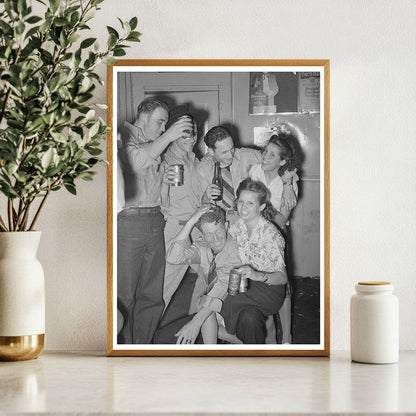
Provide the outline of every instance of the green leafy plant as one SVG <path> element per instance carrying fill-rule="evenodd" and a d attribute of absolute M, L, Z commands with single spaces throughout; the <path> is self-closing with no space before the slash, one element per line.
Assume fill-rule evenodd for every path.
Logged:
<path fill-rule="evenodd" d="M 94 166 L 102 160 L 100 146 L 109 129 L 103 119 L 96 114 L 96 109 L 105 109 L 105 105 L 90 103 L 97 84 L 105 84 L 96 71 L 97 64 L 103 63 L 112 65 L 117 62 L 117 57 L 125 55 L 128 42 L 138 42 L 141 34 L 135 30 L 137 26 L 137 18 L 133 17 L 127 23 L 119 19 L 121 26 L 120 33 L 112 27 L 107 26 L 108 38 L 105 50 L 100 51 L 95 37 L 80 36 L 89 30 L 88 21 L 92 19 L 102 0 L 36 0 L 44 16 L 39 16 L 33 11 L 31 2 L 26 0 L 0 0 L 0 192 L 4 198 L 4 219 L 0 214 L 0 231 L 20 231 L 33 230 L 50 192 L 64 188 L 76 195 L 76 179 L 92 180 Z"/>

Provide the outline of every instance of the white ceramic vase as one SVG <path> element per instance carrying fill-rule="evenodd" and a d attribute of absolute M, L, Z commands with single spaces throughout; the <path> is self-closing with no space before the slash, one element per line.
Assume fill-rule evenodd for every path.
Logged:
<path fill-rule="evenodd" d="M 0 360 L 16 361 L 36 358 L 42 351 L 44 347 L 45 329 L 45 294 L 43 269 L 36 256 L 42 232 L 36 231 L 26 232 L 0 232 Z"/>

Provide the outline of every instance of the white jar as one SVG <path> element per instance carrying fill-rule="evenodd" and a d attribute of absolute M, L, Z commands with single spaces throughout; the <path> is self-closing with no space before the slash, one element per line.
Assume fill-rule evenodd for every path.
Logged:
<path fill-rule="evenodd" d="M 359 282 L 355 287 L 357 293 L 351 297 L 350 311 L 351 337 L 351 360 L 364 363 L 385 364 L 397 362 L 399 357 L 399 309 L 397 297 L 392 293 L 394 288 L 390 282 L 384 282 L 371 281 L 367 282 Z"/>

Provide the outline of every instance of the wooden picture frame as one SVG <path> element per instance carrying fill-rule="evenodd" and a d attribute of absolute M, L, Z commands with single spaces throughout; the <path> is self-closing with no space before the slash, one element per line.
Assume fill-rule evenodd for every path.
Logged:
<path fill-rule="evenodd" d="M 107 122 L 109 126 L 107 154 L 108 163 L 107 186 L 108 275 L 107 282 L 107 356 L 330 356 L 330 342 L 329 240 L 330 234 L 329 144 L 330 60 L 119 60 L 116 65 L 107 67 L 107 99 L 108 103 Z M 196 153 L 201 155 L 205 150 L 202 139 L 207 130 L 216 125 L 226 126 L 237 147 L 252 147 L 266 136 L 286 128 L 297 138 L 303 162 L 300 176 L 298 204 L 292 214 L 290 227 L 293 231 L 289 245 L 293 251 L 294 275 L 290 277 L 292 290 L 291 316 L 293 325 L 298 325 L 299 329 L 291 344 L 234 344 L 225 342 L 220 344 L 156 344 L 152 342 L 141 344 L 119 342 L 117 336 L 126 321 L 117 306 L 117 286 L 121 284 L 117 275 L 117 188 L 119 184 L 116 171 L 120 167 L 117 156 L 117 141 L 122 123 L 126 120 L 134 123 L 138 104 L 147 96 L 170 100 L 169 107 L 192 113 L 199 108 L 205 117 L 198 126 L 198 141 L 194 148 Z M 275 73 L 303 74 L 302 82 L 307 81 L 307 72 L 319 76 L 310 82 L 318 82 L 318 99 L 314 90 L 314 97 L 305 95 L 305 85 L 302 86 L 303 101 L 297 96 L 299 111 L 279 112 L 279 92 L 268 107 L 255 106 L 257 114 L 253 116 L 252 86 L 250 82 L 250 73 L 270 74 Z M 296 297 L 306 299 L 312 295 L 308 313 L 298 313 L 297 308 L 303 307 Z M 304 112 L 308 105 L 319 111 Z M 273 89 L 269 84 L 263 90 L 269 93 Z M 273 92 L 285 90 L 283 84 Z M 178 301 L 179 310 L 183 304 Z"/>

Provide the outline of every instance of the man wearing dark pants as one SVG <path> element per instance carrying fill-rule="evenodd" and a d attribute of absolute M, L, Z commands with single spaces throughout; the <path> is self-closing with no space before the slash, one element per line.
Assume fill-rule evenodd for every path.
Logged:
<path fill-rule="evenodd" d="M 124 317 L 123 327 L 118 329 L 118 344 L 147 344 L 151 342 L 164 308 L 163 295 L 163 284 L 165 264 L 164 220 L 160 210 L 162 181 L 169 177 L 169 167 L 165 173 L 161 165 L 160 155 L 170 143 L 183 136 L 193 127 L 190 120 L 182 119 L 176 122 L 165 132 L 165 128 L 169 116 L 167 104 L 153 98 L 147 98 L 138 106 L 137 117 L 134 124 L 125 121 L 122 132 L 122 147 L 121 151 L 125 186 L 125 204 L 117 219 L 117 296 L 118 308 Z"/>

